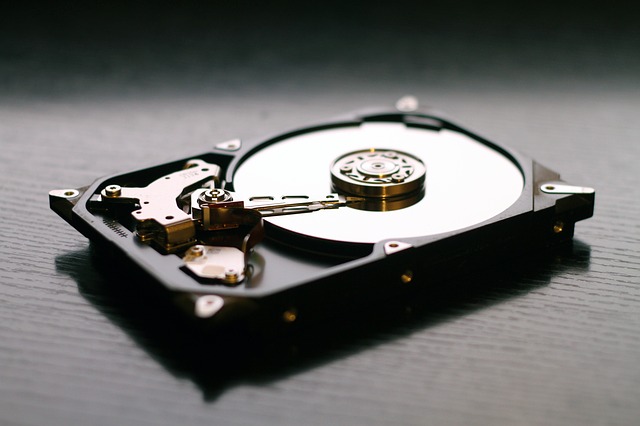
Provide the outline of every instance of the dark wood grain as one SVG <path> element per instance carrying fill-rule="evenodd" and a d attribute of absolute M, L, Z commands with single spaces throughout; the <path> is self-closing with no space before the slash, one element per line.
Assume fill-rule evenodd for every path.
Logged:
<path fill-rule="evenodd" d="M 640 38 L 629 17 L 559 7 L 556 14 L 493 12 L 462 2 L 459 7 L 387 13 L 379 6 L 362 9 L 330 1 L 327 6 L 285 13 L 264 9 L 238 19 L 241 6 L 216 9 L 201 6 L 194 12 L 104 6 L 91 9 L 18 9 L 4 18 L 0 52 L 0 425 L 225 424 L 458 424 L 463 425 L 636 424 L 640 423 L 640 171 Z M 595 217 L 577 225 L 574 246 L 470 275 L 450 283 L 453 289 L 401 306 L 365 323 L 348 317 L 344 326 L 232 358 L 219 355 L 229 341 L 206 342 L 207 336 L 188 329 L 157 300 L 151 300 L 127 270 L 106 271 L 86 240 L 47 208 L 49 189 L 82 186 L 100 176 L 186 156 L 229 138 L 268 134 L 366 106 L 387 105 L 409 92 L 483 135 L 524 152 L 563 175 L 568 182 L 597 187 Z"/>

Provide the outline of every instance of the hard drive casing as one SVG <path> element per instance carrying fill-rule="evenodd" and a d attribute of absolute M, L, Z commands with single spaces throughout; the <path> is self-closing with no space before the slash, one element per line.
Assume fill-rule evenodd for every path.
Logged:
<path fill-rule="evenodd" d="M 265 325 L 297 322 L 336 314 L 342 309 L 391 297 L 408 287 L 433 285 L 441 277 L 476 268 L 486 263 L 497 264 L 515 254 L 524 255 L 572 239 L 576 222 L 593 215 L 595 193 L 592 189 L 563 183 L 559 175 L 518 152 L 486 140 L 455 124 L 434 110 L 408 111 L 371 109 L 354 113 L 271 137 L 249 141 L 221 143 L 209 151 L 170 163 L 102 178 L 84 188 L 50 191 L 50 207 L 82 234 L 108 252 L 124 273 L 133 266 L 147 275 L 199 321 L 218 324 L 247 319 Z M 110 185 L 116 184 L 122 187 L 143 187 L 182 168 L 192 158 L 220 166 L 220 187 L 234 192 L 234 174 L 242 163 L 265 147 L 297 135 L 341 127 L 358 126 L 363 123 L 403 123 L 408 127 L 438 132 L 444 129 L 462 134 L 494 150 L 512 161 L 522 173 L 524 185 L 517 201 L 501 213 L 475 225 L 435 235 L 418 235 L 408 238 L 393 238 L 370 244 L 343 243 L 327 248 L 324 242 L 265 224 L 265 240 L 248 253 L 250 265 L 245 282 L 233 286 L 204 282 L 185 272 L 181 256 L 161 252 L 138 238 L 126 215 L 92 208 L 92 200 Z"/>

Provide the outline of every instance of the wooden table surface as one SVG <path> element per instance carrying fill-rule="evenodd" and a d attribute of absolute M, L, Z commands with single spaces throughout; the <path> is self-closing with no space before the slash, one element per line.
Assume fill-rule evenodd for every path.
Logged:
<path fill-rule="evenodd" d="M 301 6 L 278 2 L 275 10 L 248 5 L 218 7 L 193 5 L 193 10 L 152 9 L 149 5 L 70 6 L 37 10 L 26 7 L 4 14 L 0 40 L 0 425 L 234 425 L 285 424 L 634 425 L 640 422 L 640 33 L 625 10 L 584 11 L 579 4 L 551 9 L 519 10 L 489 9 L 465 1 L 446 9 L 406 5 L 388 9 L 374 2 L 365 7 L 334 2 Z M 573 246 L 463 277 L 469 291 L 449 297 L 414 301 L 414 310 L 320 339 L 304 351 L 270 358 L 247 357 L 237 362 L 205 357 L 200 350 L 207 337 L 192 332 L 138 288 L 127 269 L 107 271 L 96 260 L 89 242 L 48 208 L 49 189 L 83 186 L 104 175 L 180 158 L 231 138 L 266 135 L 367 106 L 391 106 L 398 97 L 410 93 L 484 136 L 517 149 L 560 173 L 566 181 L 597 188 L 595 217 L 578 224 Z M 207 342 L 224 353 L 226 342 Z"/>

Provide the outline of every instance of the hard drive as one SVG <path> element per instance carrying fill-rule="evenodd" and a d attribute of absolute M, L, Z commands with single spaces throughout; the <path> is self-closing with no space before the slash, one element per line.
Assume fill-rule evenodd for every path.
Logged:
<path fill-rule="evenodd" d="M 415 98 L 402 98 L 393 109 L 367 109 L 262 139 L 225 141 L 192 156 L 150 168 L 104 177 L 83 188 L 53 190 L 49 194 L 51 208 L 76 229 L 108 253 L 120 270 L 140 270 L 199 323 L 218 324 L 247 320 L 266 325 L 298 323 L 335 314 L 342 309 L 390 298 L 407 288 L 431 286 L 440 277 L 540 251 L 572 238 L 576 222 L 593 215 L 595 190 L 563 182 L 558 173 L 505 146 L 488 141 L 431 109 L 418 109 Z"/>

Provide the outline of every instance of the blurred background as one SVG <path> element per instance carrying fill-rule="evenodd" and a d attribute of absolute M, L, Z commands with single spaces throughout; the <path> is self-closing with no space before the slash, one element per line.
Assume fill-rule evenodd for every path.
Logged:
<path fill-rule="evenodd" d="M 13 108 L 13 114 L 72 114 L 91 128 L 86 144 L 100 138 L 105 126 L 127 128 L 134 145 L 143 140 L 165 147 L 170 143 L 174 152 L 207 145 L 213 140 L 260 135 L 365 106 L 390 105 L 403 94 L 414 94 L 424 103 L 462 118 L 482 134 L 483 122 L 500 123 L 508 133 L 512 124 L 522 129 L 522 141 L 498 141 L 511 144 L 550 143 L 539 125 L 551 121 L 579 127 L 610 120 L 632 121 L 638 110 L 640 34 L 633 10 L 625 3 L 603 4 L 579 2 L 404 2 L 294 2 L 281 0 L 266 3 L 250 2 L 116 2 L 24 4 L 8 9 L 0 19 L 0 107 L 30 106 L 28 111 Z M 161 135 L 155 127 L 156 123 L 162 123 Z M 569 103 L 577 108 L 563 108 Z M 137 149 L 128 142 L 127 149 Z"/>

